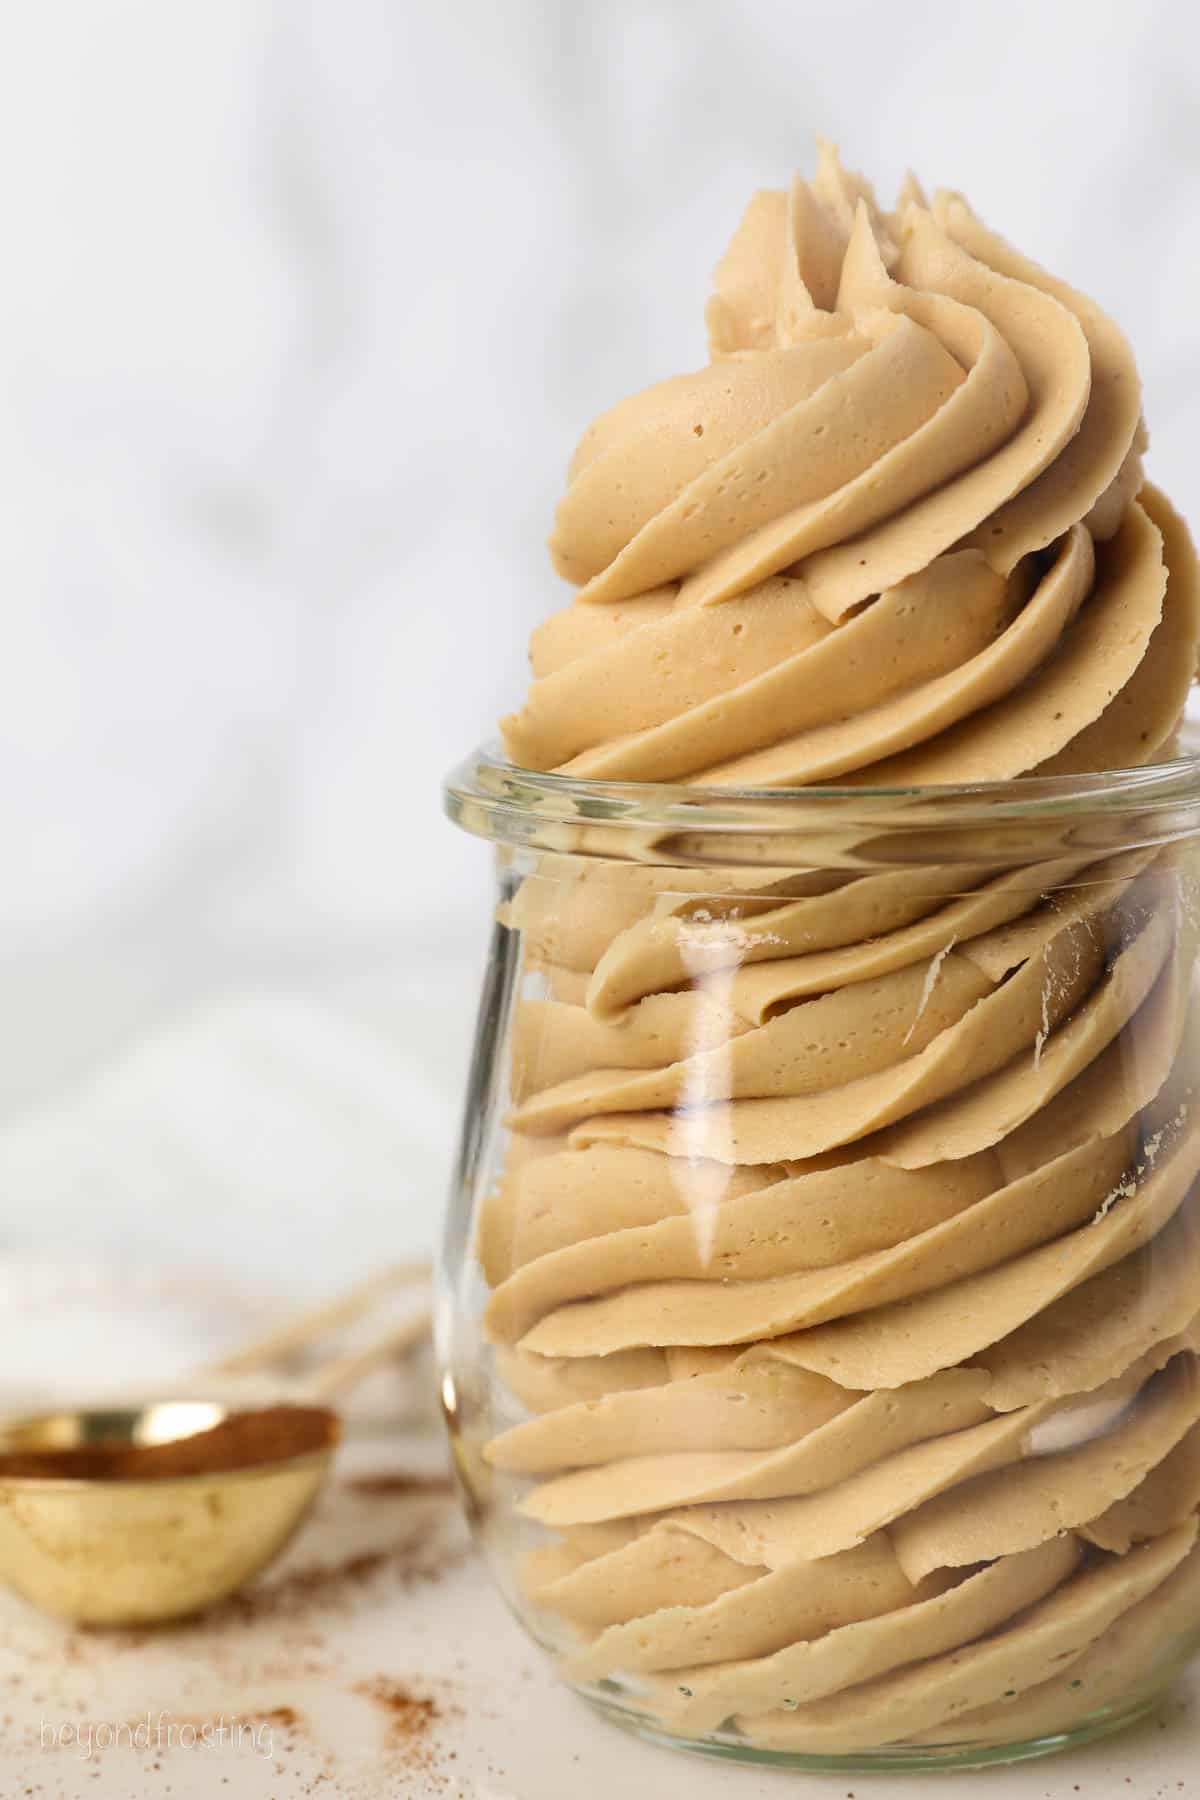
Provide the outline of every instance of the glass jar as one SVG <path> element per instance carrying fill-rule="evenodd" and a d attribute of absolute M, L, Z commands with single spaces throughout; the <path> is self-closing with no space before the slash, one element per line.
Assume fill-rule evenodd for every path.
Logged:
<path fill-rule="evenodd" d="M 450 815 L 497 846 L 499 898 L 447 1235 L 439 1332 L 446 1413 L 475 1533 L 513 1610 L 582 1696 L 651 1739 L 745 1761 L 845 1770 L 1012 1761 L 1113 1731 L 1153 1706 L 1200 1639 L 1200 1105 L 1200 1016 L 1191 996 L 1200 900 L 1200 759 L 1124 773 L 955 789 L 722 791 L 534 775 L 483 752 L 450 780 Z"/>

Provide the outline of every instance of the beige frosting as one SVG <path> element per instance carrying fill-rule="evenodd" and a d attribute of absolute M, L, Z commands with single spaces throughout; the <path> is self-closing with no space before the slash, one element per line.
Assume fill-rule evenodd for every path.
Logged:
<path fill-rule="evenodd" d="M 1002 854 L 856 870 L 689 867 L 686 839 L 660 861 L 545 854 L 530 862 L 501 919 L 521 936 L 524 978 L 510 1033 L 511 1148 L 477 1226 L 499 1390 L 488 1462 L 540 1534 L 520 1577 L 528 1604 L 569 1640 L 572 1675 L 627 1683 L 626 1701 L 687 1736 L 731 1729 L 767 1748 L 834 1755 L 908 1742 L 1008 1742 L 1059 1730 L 1134 1690 L 1198 1604 L 1200 1477 L 1200 1013 L 1190 993 L 1198 913 L 1187 849 L 1109 849 L 1082 830 L 1052 862 Z M 913 182 L 890 214 L 826 146 L 813 181 L 755 196 L 715 276 L 708 365 L 624 400 L 590 425 L 572 459 L 550 549 L 577 596 L 534 633 L 532 687 L 503 732 L 515 763 L 585 777 L 759 787 L 996 781 L 1124 767 L 1169 754 L 1198 656 L 1200 585 L 1187 529 L 1142 473 L 1141 390 L 1126 339 L 1094 303 L 1024 259 L 950 193 L 928 202 Z"/>

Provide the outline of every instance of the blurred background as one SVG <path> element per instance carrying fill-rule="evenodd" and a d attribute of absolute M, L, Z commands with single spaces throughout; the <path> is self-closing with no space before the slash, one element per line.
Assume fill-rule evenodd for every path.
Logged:
<path fill-rule="evenodd" d="M 529 627 L 564 598 L 542 548 L 569 449 L 592 413 L 634 387 L 701 361 L 707 277 L 754 186 L 783 184 L 822 131 L 890 197 L 908 164 L 928 183 L 961 187 L 991 224 L 1100 299 L 1133 334 L 1147 391 L 1154 474 L 1200 519 L 1194 414 L 1200 393 L 1197 36 L 1191 0 L 873 0 L 454 0 L 433 8 L 380 0 L 11 0 L 0 9 L 0 565 L 4 634 L 0 666 L 0 1259 L 61 1257 L 220 1270 L 253 1287 L 317 1290 L 434 1239 L 450 1163 L 490 904 L 487 850 L 441 822 L 438 781 L 520 694 Z"/>

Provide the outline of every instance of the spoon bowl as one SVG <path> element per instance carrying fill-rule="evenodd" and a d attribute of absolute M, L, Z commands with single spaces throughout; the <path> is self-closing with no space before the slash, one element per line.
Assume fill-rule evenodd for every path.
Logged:
<path fill-rule="evenodd" d="M 145 1626 L 198 1613 L 241 1587 L 279 1554 L 303 1521 L 326 1478 L 341 1433 L 337 1414 L 323 1406 L 282 1404 L 252 1414 L 214 1399 L 163 1400 L 150 1405 L 46 1413 L 7 1423 L 0 1433 L 0 1579 L 49 1614 L 90 1626 Z"/>

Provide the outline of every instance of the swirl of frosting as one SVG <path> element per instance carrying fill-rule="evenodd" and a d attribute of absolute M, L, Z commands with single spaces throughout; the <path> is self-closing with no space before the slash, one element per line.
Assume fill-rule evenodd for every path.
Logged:
<path fill-rule="evenodd" d="M 1059 1732 L 1126 1696 L 1200 1606 L 1200 1188 L 1200 1008 L 1191 994 L 1198 914 L 1186 850 L 1079 851 L 1029 868 L 968 862 L 866 872 L 692 869 L 542 854 L 500 914 L 520 939 L 526 980 L 511 1029 L 509 1154 L 477 1225 L 498 1379 L 488 1462 L 547 1536 L 522 1567 L 529 1602 L 563 1629 L 577 1680 L 617 1679 L 667 1728 L 692 1737 L 731 1727 L 757 1746 L 820 1755 L 953 1740 L 984 1745 Z M 1164 753 L 1176 735 L 1200 637 L 1200 586 L 1187 529 L 1141 474 L 1140 388 L 1125 340 L 1094 304 L 1013 252 L 951 194 L 928 202 L 912 182 L 890 216 L 826 148 L 813 183 L 755 197 L 716 275 L 709 368 L 653 386 L 596 420 L 575 452 L 551 547 L 579 595 L 535 633 L 529 697 L 503 730 L 515 762 L 585 776 L 756 787 L 978 781 L 1124 767 Z"/>
<path fill-rule="evenodd" d="M 514 762 L 588 777 L 749 785 L 969 781 L 1128 766 L 1160 755 L 1174 732 L 1195 664 L 1198 617 L 1194 556 L 1185 529 L 1160 495 L 1142 488 L 1140 386 L 1126 339 L 1095 304 L 1013 251 L 952 194 L 927 203 L 912 183 L 890 217 L 826 148 L 814 183 L 756 195 L 721 265 L 709 311 L 711 364 L 626 399 L 589 426 L 572 460 L 550 547 L 558 571 L 581 586 L 575 602 L 543 624 L 533 639 L 534 680 L 522 710 L 502 725 Z"/>

